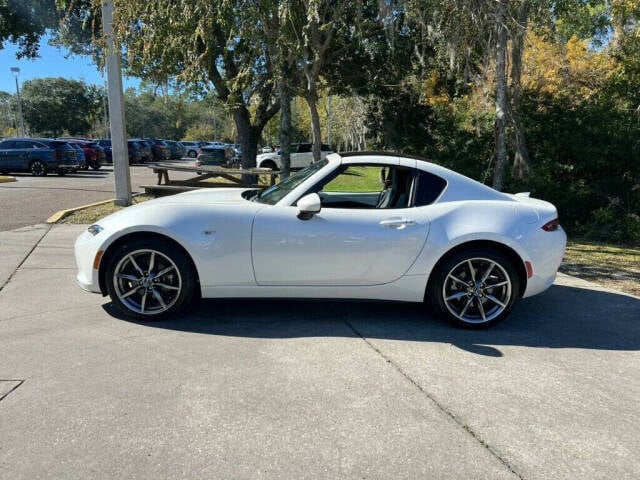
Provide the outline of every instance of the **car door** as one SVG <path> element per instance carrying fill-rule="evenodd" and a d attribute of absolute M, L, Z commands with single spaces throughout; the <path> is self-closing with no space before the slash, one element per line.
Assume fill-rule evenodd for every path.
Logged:
<path fill-rule="evenodd" d="M 291 153 L 291 168 L 298 169 L 306 167 L 310 165 L 312 158 L 312 145 L 305 143 L 298 145 L 296 151 Z"/>
<path fill-rule="evenodd" d="M 7 140 L 0 142 L 0 170 L 11 171 L 12 167 L 11 160 L 10 161 L 11 148 L 14 142 L 11 140 Z"/>
<path fill-rule="evenodd" d="M 416 208 L 389 210 L 361 210 L 334 208 L 324 208 L 308 220 L 299 220 L 297 207 L 270 206 L 261 210 L 255 217 L 252 236 L 252 251 L 256 280 L 259 285 L 372 285 L 388 283 L 400 278 L 411 266 L 423 248 L 429 229 L 429 219 Z"/>
<path fill-rule="evenodd" d="M 13 147 L 10 151 L 10 161 L 12 168 L 22 170 L 28 170 L 32 152 L 35 144 L 31 141 L 23 140 L 16 140 Z"/>

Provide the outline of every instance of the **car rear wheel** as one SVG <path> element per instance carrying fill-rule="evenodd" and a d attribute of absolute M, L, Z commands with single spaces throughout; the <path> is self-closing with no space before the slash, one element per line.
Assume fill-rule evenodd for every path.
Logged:
<path fill-rule="evenodd" d="M 428 295 L 431 304 L 435 306 L 439 313 L 456 326 L 467 328 L 486 328 L 496 324 L 508 316 L 516 301 L 520 291 L 519 277 L 511 261 L 498 250 L 480 248 L 458 252 L 445 260 L 437 269 L 429 285 Z"/>
<path fill-rule="evenodd" d="M 278 169 L 276 164 L 272 161 L 268 160 L 261 163 L 261 168 L 267 168 L 274 171 Z"/>
<path fill-rule="evenodd" d="M 56 173 L 60 176 L 65 176 L 67 172 L 67 171 L 63 169 L 58 169 Z"/>
<path fill-rule="evenodd" d="M 46 176 L 47 174 L 47 170 L 46 166 L 42 161 L 38 160 L 33 160 L 28 168 L 33 176 Z"/>
<path fill-rule="evenodd" d="M 125 316 L 147 320 L 156 320 L 175 312 L 192 299 L 195 289 L 195 275 L 189 259 L 186 254 L 168 242 L 156 239 L 150 240 L 135 240 L 120 247 L 111 257 L 106 270 L 107 291 L 116 310 Z"/>
<path fill-rule="evenodd" d="M 101 165 L 99 164 L 92 164 L 91 167 L 93 170 L 99 170 L 101 167 Z"/>
<path fill-rule="evenodd" d="M 197 156 L 197 152 L 194 150 L 189 150 L 187 154 L 189 158 L 196 158 Z"/>

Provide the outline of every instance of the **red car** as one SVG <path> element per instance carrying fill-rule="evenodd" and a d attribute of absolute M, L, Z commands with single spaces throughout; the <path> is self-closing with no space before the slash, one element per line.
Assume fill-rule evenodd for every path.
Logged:
<path fill-rule="evenodd" d="M 74 138 L 59 138 L 69 143 L 74 143 L 79 145 L 82 149 L 85 155 L 86 160 L 85 169 L 91 168 L 95 170 L 100 169 L 102 165 L 106 163 L 107 158 L 104 149 L 98 145 L 96 141 Z"/>

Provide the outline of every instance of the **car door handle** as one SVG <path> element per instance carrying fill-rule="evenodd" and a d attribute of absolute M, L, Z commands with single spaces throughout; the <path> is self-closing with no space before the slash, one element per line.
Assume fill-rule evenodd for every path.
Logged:
<path fill-rule="evenodd" d="M 402 229 L 408 226 L 412 226 L 416 224 L 414 220 L 403 218 L 392 218 L 390 219 L 382 220 L 379 225 L 389 228 Z"/>

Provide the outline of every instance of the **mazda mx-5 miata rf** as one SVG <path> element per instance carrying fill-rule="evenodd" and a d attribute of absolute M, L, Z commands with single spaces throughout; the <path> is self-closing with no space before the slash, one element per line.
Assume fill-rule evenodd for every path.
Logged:
<path fill-rule="evenodd" d="M 555 206 L 524 194 L 505 194 L 445 168 L 417 158 L 397 154 L 356 152 L 331 155 L 267 189 L 243 188 L 202 189 L 153 200 L 116 212 L 93 225 L 76 240 L 77 281 L 84 290 L 109 295 L 116 310 L 126 316 L 153 321 L 177 311 L 196 297 L 307 298 L 369 299 L 428 303 L 457 326 L 488 327 L 507 317 L 518 299 L 545 291 L 554 281 L 567 242 Z"/>

